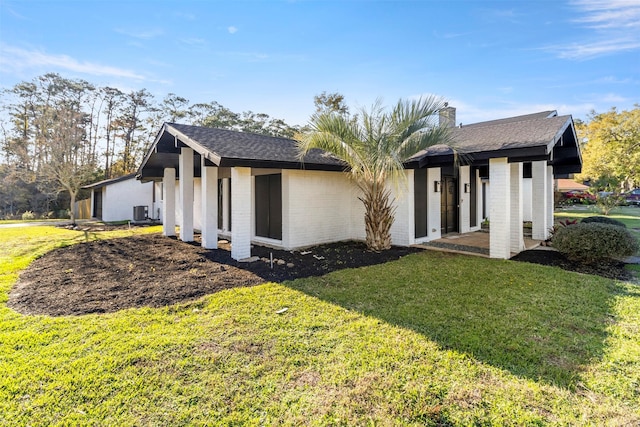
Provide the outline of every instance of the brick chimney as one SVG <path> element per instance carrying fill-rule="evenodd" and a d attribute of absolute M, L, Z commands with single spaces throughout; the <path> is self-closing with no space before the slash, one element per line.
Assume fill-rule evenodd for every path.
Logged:
<path fill-rule="evenodd" d="M 449 127 L 451 128 L 456 126 L 456 110 L 454 107 L 450 107 L 445 101 L 444 107 L 439 111 L 439 122 L 440 126 Z"/>

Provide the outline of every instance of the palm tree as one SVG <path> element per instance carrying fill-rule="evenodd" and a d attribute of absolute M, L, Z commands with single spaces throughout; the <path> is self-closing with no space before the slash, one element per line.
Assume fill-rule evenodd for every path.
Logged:
<path fill-rule="evenodd" d="M 362 192 L 360 199 L 365 207 L 366 246 L 371 250 L 379 251 L 391 248 L 390 228 L 394 220 L 395 209 L 391 195 L 391 184 L 397 188 L 406 183 L 403 162 L 422 150 L 437 144 L 448 144 L 449 133 L 447 128 L 435 125 L 433 121 L 440 109 L 444 107 L 444 102 L 435 96 L 411 101 L 400 100 L 391 112 L 385 111 L 379 100 L 372 106 L 371 110 L 361 109 L 359 116 L 353 117 L 335 112 L 328 112 L 313 116 L 310 122 L 311 130 L 299 137 L 298 146 L 301 158 L 311 149 L 318 148 L 328 152 L 343 160 L 348 166 L 346 171 Z"/>

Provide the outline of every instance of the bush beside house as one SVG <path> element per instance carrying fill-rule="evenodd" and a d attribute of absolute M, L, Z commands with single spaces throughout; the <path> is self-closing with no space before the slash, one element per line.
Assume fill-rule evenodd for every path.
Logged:
<path fill-rule="evenodd" d="M 594 263 L 599 261 L 620 258 L 633 255 L 639 250 L 638 242 L 626 228 L 616 225 L 599 222 L 584 222 L 561 228 L 555 234 L 553 240 L 553 246 L 570 259 L 588 263 Z"/>

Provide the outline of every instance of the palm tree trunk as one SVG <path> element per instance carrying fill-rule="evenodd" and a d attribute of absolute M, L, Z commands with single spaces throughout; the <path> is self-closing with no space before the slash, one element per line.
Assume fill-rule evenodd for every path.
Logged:
<path fill-rule="evenodd" d="M 375 186 L 368 188 L 361 200 L 365 206 L 365 218 L 366 244 L 369 249 L 377 252 L 389 249 L 391 246 L 391 238 L 390 229 L 394 219 L 394 208 L 390 202 L 390 191 L 382 187 Z"/>

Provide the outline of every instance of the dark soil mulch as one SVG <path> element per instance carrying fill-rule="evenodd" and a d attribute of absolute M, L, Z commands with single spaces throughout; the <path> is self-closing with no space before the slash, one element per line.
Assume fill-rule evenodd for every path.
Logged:
<path fill-rule="evenodd" d="M 298 278 L 323 275 L 336 270 L 384 263 L 421 250 L 416 248 L 398 247 L 379 253 L 368 251 L 362 242 L 343 242 L 323 245 L 300 251 L 286 251 L 254 246 L 251 253 L 260 259 L 250 263 L 241 263 L 231 259 L 229 242 L 220 241 L 219 250 L 206 250 L 199 245 L 199 241 L 188 243 L 156 234 L 89 242 L 54 250 L 37 259 L 21 274 L 18 282 L 10 292 L 8 306 L 23 314 L 70 315 L 113 312 L 123 309 L 142 306 L 159 307 L 192 300 L 221 290 L 244 286 L 251 286 L 269 281 L 281 282 Z M 529 250 L 519 253 L 513 260 L 559 267 L 568 270 L 628 281 L 632 276 L 619 261 L 591 266 L 570 261 L 558 252 L 545 250 Z M 79 228 L 93 230 L 92 226 L 84 225 Z"/>
<path fill-rule="evenodd" d="M 625 267 L 625 263 L 618 261 L 601 262 L 591 265 L 578 262 L 567 259 L 564 255 L 559 252 L 551 250 L 539 250 L 534 249 L 523 251 L 511 258 L 511 260 L 520 261 L 550 266 L 556 266 L 565 270 L 601 276 L 606 278 L 622 280 L 631 280 L 633 276 Z"/>
<path fill-rule="evenodd" d="M 126 308 L 146 306 L 159 307 L 191 300 L 222 290 L 242 286 L 250 286 L 270 281 L 279 282 L 304 277 L 323 275 L 335 270 L 384 263 L 421 250 L 414 248 L 398 247 L 379 253 L 368 251 L 362 242 L 344 242 L 319 246 L 303 251 L 285 251 L 253 246 L 252 254 L 262 259 L 249 263 L 241 263 L 231 259 L 229 243 L 221 241 L 219 250 L 205 250 L 197 242 L 188 243 L 156 234 L 83 243 L 55 250 L 34 261 L 20 276 L 19 280 L 10 293 L 8 305 L 22 314 L 71 315 L 113 312 Z M 271 269 L 271 254 L 275 263 Z"/>

